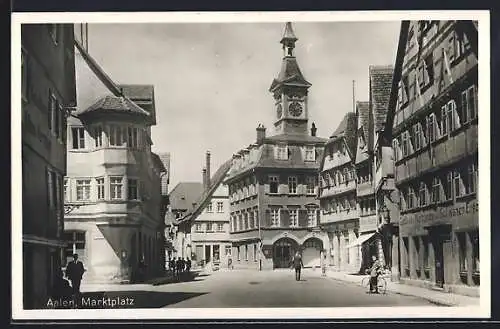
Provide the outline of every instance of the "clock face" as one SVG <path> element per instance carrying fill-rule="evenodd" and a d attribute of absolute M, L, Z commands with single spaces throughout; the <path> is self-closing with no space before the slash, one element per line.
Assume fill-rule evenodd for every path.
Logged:
<path fill-rule="evenodd" d="M 297 102 L 292 102 L 289 106 L 289 113 L 293 116 L 297 117 L 301 115 L 303 111 L 303 107 L 302 107 L 301 103 Z"/>
<path fill-rule="evenodd" d="M 282 106 L 283 105 L 279 104 L 277 106 L 277 117 L 280 118 L 281 118 L 283 110 L 282 111 Z"/>

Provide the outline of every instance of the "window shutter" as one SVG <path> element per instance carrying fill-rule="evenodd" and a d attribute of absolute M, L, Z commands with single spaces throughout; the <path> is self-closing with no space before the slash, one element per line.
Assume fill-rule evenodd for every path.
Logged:
<path fill-rule="evenodd" d="M 280 209 L 280 216 L 281 226 L 284 227 L 289 227 L 290 225 L 290 213 L 288 209 Z"/>
<path fill-rule="evenodd" d="M 299 209 L 298 212 L 298 218 L 299 226 L 302 227 L 307 227 L 307 210 L 305 209 Z"/>

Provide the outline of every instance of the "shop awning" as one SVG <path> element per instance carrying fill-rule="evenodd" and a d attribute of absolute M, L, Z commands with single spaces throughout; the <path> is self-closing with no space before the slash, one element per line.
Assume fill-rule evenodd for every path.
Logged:
<path fill-rule="evenodd" d="M 355 240 L 346 246 L 345 248 L 350 248 L 355 247 L 361 245 L 368 240 L 373 237 L 376 233 L 371 233 L 369 234 L 361 235 Z"/>

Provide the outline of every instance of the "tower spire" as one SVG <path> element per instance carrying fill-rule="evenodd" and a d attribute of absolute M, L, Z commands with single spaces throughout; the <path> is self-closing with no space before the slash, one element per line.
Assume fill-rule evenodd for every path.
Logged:
<path fill-rule="evenodd" d="M 288 21 L 285 25 L 284 33 L 280 42 L 283 46 L 284 55 L 285 57 L 289 56 L 292 57 L 294 56 L 293 52 L 295 47 L 295 43 L 298 39 L 295 35 L 294 30 L 293 32 L 292 23 Z"/>

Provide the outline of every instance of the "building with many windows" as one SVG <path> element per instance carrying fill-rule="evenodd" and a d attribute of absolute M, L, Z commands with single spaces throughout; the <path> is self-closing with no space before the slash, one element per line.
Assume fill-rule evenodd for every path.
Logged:
<path fill-rule="evenodd" d="M 166 170 L 159 157 L 151 151 L 151 126 L 155 124 L 155 111 L 153 85 L 116 85 L 89 54 L 85 36 L 82 40 L 78 32 L 86 29 L 86 25 L 77 25 L 75 42 L 77 94 L 78 107 L 68 120 L 67 130 L 68 134 L 67 175 L 64 180 L 65 205 L 72 210 L 65 215 L 65 227 L 64 236 L 67 243 L 64 260 L 70 259 L 72 254 L 77 253 L 87 269 L 83 282 L 127 282 L 135 280 L 141 260 L 146 266 L 145 278 L 163 274 L 164 268 L 164 221 L 161 215 L 161 194 L 160 177 Z"/>
<path fill-rule="evenodd" d="M 404 282 L 426 286 L 436 286 L 449 291 L 478 294 L 480 285 L 477 182 L 478 178 L 478 105 L 477 24 L 471 21 L 411 21 L 406 29 L 401 29 L 405 39 L 400 45 L 405 50 L 398 52 L 397 65 L 401 65 L 398 80 L 397 99 L 394 108 L 390 108 L 386 129 L 391 131 L 395 160 L 395 183 L 400 193 L 400 212 L 399 225 L 401 264 L 401 278 Z"/>
<path fill-rule="evenodd" d="M 332 270 L 354 272 L 359 271 L 360 254 L 358 249 L 348 247 L 359 235 L 359 216 L 356 201 L 356 175 L 354 163 L 356 148 L 357 114 L 352 112 L 348 112 L 330 138 L 326 143 L 320 168 L 319 187 L 319 196 L 321 208 L 320 225 L 322 230 L 328 234 L 327 262 Z M 364 106 L 364 103 L 358 102 L 357 107 Z"/>
<path fill-rule="evenodd" d="M 231 165 L 231 161 L 227 161 L 216 171 L 212 177 L 208 176 L 210 172 L 210 152 L 206 153 L 206 166 L 203 170 L 203 193 L 196 202 L 196 207 L 179 220 L 179 232 L 183 232 L 187 240 L 187 244 L 185 244 L 185 255 L 193 261 L 193 265 L 204 266 L 211 270 L 214 266 L 223 267 L 229 267 L 231 260 L 231 243 L 229 233 L 229 201 L 228 186 L 222 183 L 226 177 Z"/>
<path fill-rule="evenodd" d="M 53 286 L 56 271 L 60 270 L 62 253 L 64 248 L 63 229 L 64 204 L 63 199 L 63 178 L 66 173 L 66 121 L 68 109 L 76 106 L 75 76 L 73 24 L 23 24 L 21 28 L 21 73 L 22 157 L 22 187 L 23 217 L 22 222 L 23 244 L 23 305 L 25 309 L 41 308 L 45 307 Z"/>
<path fill-rule="evenodd" d="M 327 243 L 323 232 L 319 231 L 319 202 L 317 198 L 317 177 L 326 139 L 317 137 L 314 124 L 308 129 L 309 108 L 308 103 L 308 90 L 311 85 L 304 77 L 298 65 L 294 52 L 295 44 L 297 40 L 290 23 L 286 23 L 284 34 L 281 40 L 284 54 L 280 73 L 273 81 L 270 88 L 275 103 L 276 119 L 274 125 L 276 135 L 266 136 L 266 128 L 262 125 L 258 125 L 256 142 L 241 150 L 233 156 L 231 168 L 225 182 L 229 187 L 231 237 L 233 249 L 232 254 L 234 267 L 241 267 L 265 269 L 288 268 L 295 251 L 302 250 L 304 266 L 319 266 L 321 253 Z"/>

